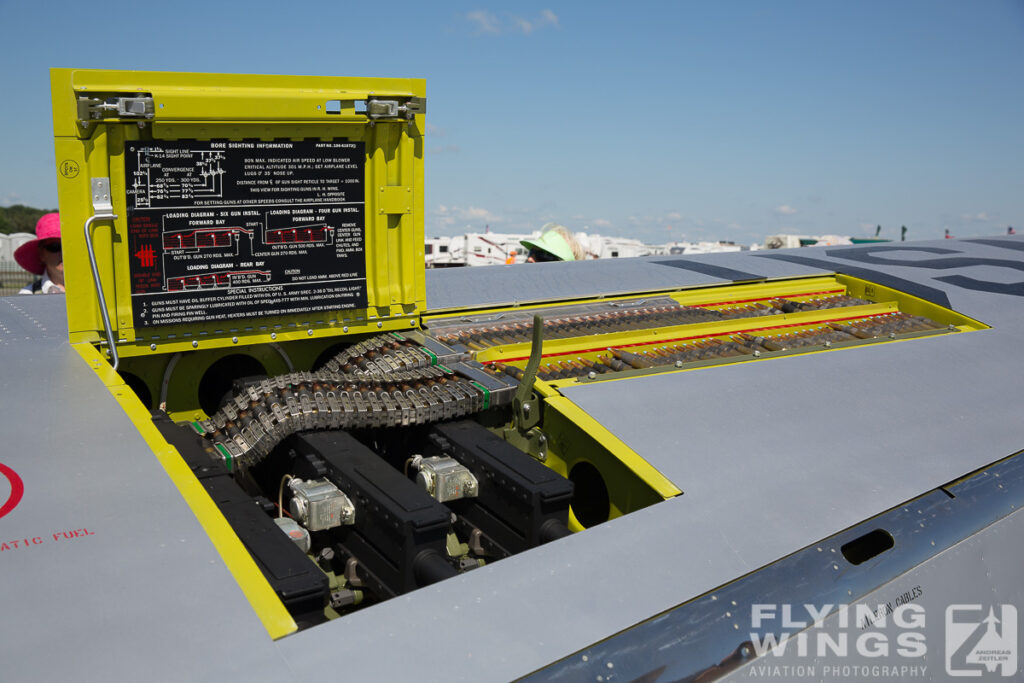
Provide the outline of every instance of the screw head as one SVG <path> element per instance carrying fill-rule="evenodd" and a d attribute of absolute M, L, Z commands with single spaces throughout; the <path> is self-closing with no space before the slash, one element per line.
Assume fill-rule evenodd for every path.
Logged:
<path fill-rule="evenodd" d="M 307 331 L 307 335 L 310 336 L 314 335 L 313 334 L 313 330 L 312 329 L 308 329 Z"/>
<path fill-rule="evenodd" d="M 383 324 L 382 321 L 378 321 L 377 323 L 377 327 L 380 328 L 382 328 Z"/>
<path fill-rule="evenodd" d="M 157 347 L 158 346 L 154 343 L 151 343 L 150 348 L 150 349 L 155 351 Z"/>
<path fill-rule="evenodd" d="M 597 378 L 597 374 L 595 371 L 590 371 L 588 374 L 588 378 L 592 380 Z"/>
<path fill-rule="evenodd" d="M 343 331 L 344 333 L 348 333 L 349 331 L 349 327 L 347 326 L 343 326 Z"/>
<path fill-rule="evenodd" d="M 272 340 L 276 340 L 277 336 L 276 332 L 272 332 L 270 336 L 270 337 Z"/>
<path fill-rule="evenodd" d="M 192 342 L 192 346 L 193 348 L 197 348 L 199 344 L 197 340 L 193 340 Z"/>
<path fill-rule="evenodd" d="M 232 342 L 237 344 L 239 340 L 237 336 L 236 337 L 232 337 Z"/>

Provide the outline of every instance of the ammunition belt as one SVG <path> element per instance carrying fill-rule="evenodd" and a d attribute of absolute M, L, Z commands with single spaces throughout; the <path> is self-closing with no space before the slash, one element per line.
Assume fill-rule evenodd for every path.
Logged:
<path fill-rule="evenodd" d="M 705 306 L 661 305 L 594 313 L 580 313 L 575 315 L 545 319 L 543 333 L 545 339 L 567 338 L 605 334 L 647 328 L 662 327 L 775 315 L 783 313 L 865 305 L 872 302 L 845 295 L 838 295 L 795 301 L 780 298 L 770 300 L 766 303 L 726 304 L 717 309 Z M 528 342 L 532 335 L 532 321 L 515 321 L 486 326 L 477 326 L 451 331 L 438 332 L 436 339 L 448 344 L 462 344 L 475 351 L 498 345 Z"/>
<path fill-rule="evenodd" d="M 713 337 L 649 347 L 635 352 L 620 348 L 608 347 L 608 355 L 599 356 L 596 361 L 581 357 L 552 361 L 538 367 L 537 377 L 544 381 L 584 377 L 594 373 L 599 374 L 670 365 L 681 365 L 717 359 L 744 356 L 757 356 L 763 353 L 807 347 L 826 346 L 832 343 L 891 338 L 901 334 L 946 329 L 943 325 L 924 317 L 911 315 L 901 312 L 894 312 L 837 323 L 827 323 L 795 332 L 758 336 L 742 333 L 723 339 Z M 523 371 L 515 366 L 495 362 L 489 369 L 497 374 L 503 373 L 518 380 L 522 379 Z M 833 297 L 826 304 L 851 306 L 861 302 L 850 297 Z M 813 310 L 810 308 L 793 308 L 790 310 Z M 783 305 L 783 301 L 772 302 Z M 825 304 L 822 308 L 833 307 Z"/>
<path fill-rule="evenodd" d="M 430 366 L 430 357 L 409 344 L 399 342 L 389 335 L 380 335 L 344 350 L 329 361 L 321 371 L 296 372 L 265 379 L 233 397 L 211 417 L 194 425 L 211 443 L 210 454 L 232 465 L 252 465 L 263 459 L 275 446 L 292 433 L 308 430 L 364 428 L 422 424 L 464 416 L 483 410 L 486 402 L 484 391 L 446 368 Z"/>

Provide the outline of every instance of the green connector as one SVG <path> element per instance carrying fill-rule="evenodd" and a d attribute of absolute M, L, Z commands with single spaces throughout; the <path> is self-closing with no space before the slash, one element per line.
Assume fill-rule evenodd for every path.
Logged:
<path fill-rule="evenodd" d="M 425 347 L 420 346 L 419 349 L 426 354 L 431 358 L 431 365 L 438 365 L 438 358 L 436 354 L 435 354 Z"/>
<path fill-rule="evenodd" d="M 489 408 L 490 398 L 490 393 L 488 389 L 481 384 L 475 381 L 470 380 L 470 383 L 477 388 L 482 392 L 484 396 L 484 400 L 483 409 L 486 410 Z"/>
<path fill-rule="evenodd" d="M 229 471 L 232 471 L 232 457 L 230 453 L 226 447 L 222 444 L 217 443 L 215 447 L 225 460 L 226 465 Z"/>

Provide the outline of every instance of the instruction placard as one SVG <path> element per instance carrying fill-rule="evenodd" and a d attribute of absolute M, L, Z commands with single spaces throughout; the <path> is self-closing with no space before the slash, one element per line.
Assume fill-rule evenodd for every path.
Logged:
<path fill-rule="evenodd" d="M 367 307 L 364 217 L 365 192 L 364 183 L 365 149 L 362 141 L 215 141 L 177 140 L 126 142 L 125 163 L 132 308 L 135 327 L 139 327 L 335 311 Z"/>

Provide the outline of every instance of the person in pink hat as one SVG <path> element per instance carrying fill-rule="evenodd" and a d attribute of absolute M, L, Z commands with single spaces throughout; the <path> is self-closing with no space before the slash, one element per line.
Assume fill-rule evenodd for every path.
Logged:
<path fill-rule="evenodd" d="M 38 293 L 49 294 L 65 292 L 59 213 L 49 213 L 43 215 L 36 224 L 36 239 L 23 244 L 14 252 L 14 258 L 22 268 L 40 277 L 22 289 L 18 294 L 34 294 Z"/>

